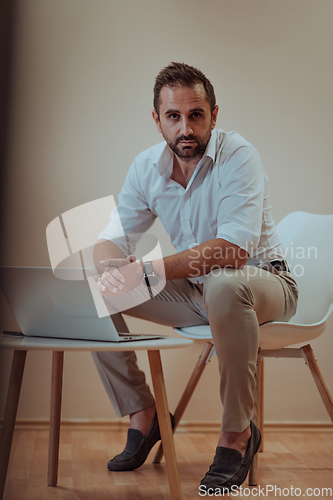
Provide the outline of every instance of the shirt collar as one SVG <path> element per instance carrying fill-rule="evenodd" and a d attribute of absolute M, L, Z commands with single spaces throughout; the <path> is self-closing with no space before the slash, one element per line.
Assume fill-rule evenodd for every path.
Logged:
<path fill-rule="evenodd" d="M 153 164 L 157 169 L 159 172 L 161 176 L 165 175 L 167 171 L 171 168 L 171 172 L 172 171 L 173 163 L 173 154 L 170 150 L 165 141 L 163 142 L 164 146 L 161 152 L 157 157 Z"/>
<path fill-rule="evenodd" d="M 206 157 L 210 157 L 213 161 L 214 163 L 216 156 L 216 143 L 217 133 L 216 129 L 213 129 L 211 135 L 210 139 L 208 143 L 203 157 L 208 156 Z"/>

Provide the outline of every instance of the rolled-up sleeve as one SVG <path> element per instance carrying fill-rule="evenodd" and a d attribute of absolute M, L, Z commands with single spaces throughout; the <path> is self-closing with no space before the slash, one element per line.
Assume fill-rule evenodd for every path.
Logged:
<path fill-rule="evenodd" d="M 140 240 L 143 234 L 151 227 L 154 222 L 156 217 L 149 208 L 146 198 L 140 184 L 135 161 L 131 166 L 126 177 L 123 187 L 119 195 L 119 204 L 111 213 L 109 222 L 107 226 L 99 235 L 99 239 L 105 239 L 114 242 L 122 251 L 126 256 L 134 252 L 136 245 Z"/>
<path fill-rule="evenodd" d="M 234 152 L 226 162 L 220 172 L 219 207 L 217 224 L 218 228 L 216 238 L 222 238 L 239 247 L 251 254 L 258 244 L 260 239 L 262 223 L 265 176 L 264 168 L 259 155 L 255 148 L 249 145 L 241 147 Z"/>

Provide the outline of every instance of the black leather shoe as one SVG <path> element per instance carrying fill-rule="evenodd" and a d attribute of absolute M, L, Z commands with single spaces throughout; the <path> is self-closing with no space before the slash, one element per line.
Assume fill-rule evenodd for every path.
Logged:
<path fill-rule="evenodd" d="M 261 440 L 261 435 L 259 430 L 252 421 L 250 423 L 251 435 L 244 458 L 238 450 L 224 447 L 217 447 L 215 456 L 213 462 L 210 466 L 208 471 L 200 484 L 199 491 L 203 492 L 209 489 L 211 493 L 219 494 L 231 490 L 233 491 L 245 481 L 247 475 L 253 458 L 260 446 Z"/>
<path fill-rule="evenodd" d="M 155 414 L 153 421 L 145 437 L 144 438 L 140 430 L 129 428 L 128 432 L 127 442 L 124 450 L 121 454 L 117 455 L 111 460 L 108 462 L 107 467 L 110 471 L 130 471 L 138 468 L 144 463 L 151 449 L 157 441 L 161 439 L 157 415 Z M 173 415 L 170 414 L 171 423 L 173 429 L 175 424 Z"/>

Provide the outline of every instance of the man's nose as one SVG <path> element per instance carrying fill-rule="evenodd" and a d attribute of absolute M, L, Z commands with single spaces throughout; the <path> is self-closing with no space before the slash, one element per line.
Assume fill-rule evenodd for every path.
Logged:
<path fill-rule="evenodd" d="M 193 130 L 191 126 L 190 120 L 183 118 L 181 122 L 181 128 L 180 133 L 183 135 L 187 136 L 193 133 Z"/>

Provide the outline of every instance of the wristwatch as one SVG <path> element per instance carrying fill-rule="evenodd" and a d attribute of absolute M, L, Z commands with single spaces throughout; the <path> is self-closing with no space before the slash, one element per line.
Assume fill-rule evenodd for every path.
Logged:
<path fill-rule="evenodd" d="M 144 262 L 143 269 L 143 278 L 142 280 L 145 285 L 150 288 L 158 285 L 160 280 L 159 279 L 155 274 L 153 268 L 152 261 L 146 261 L 148 262 Z"/>

